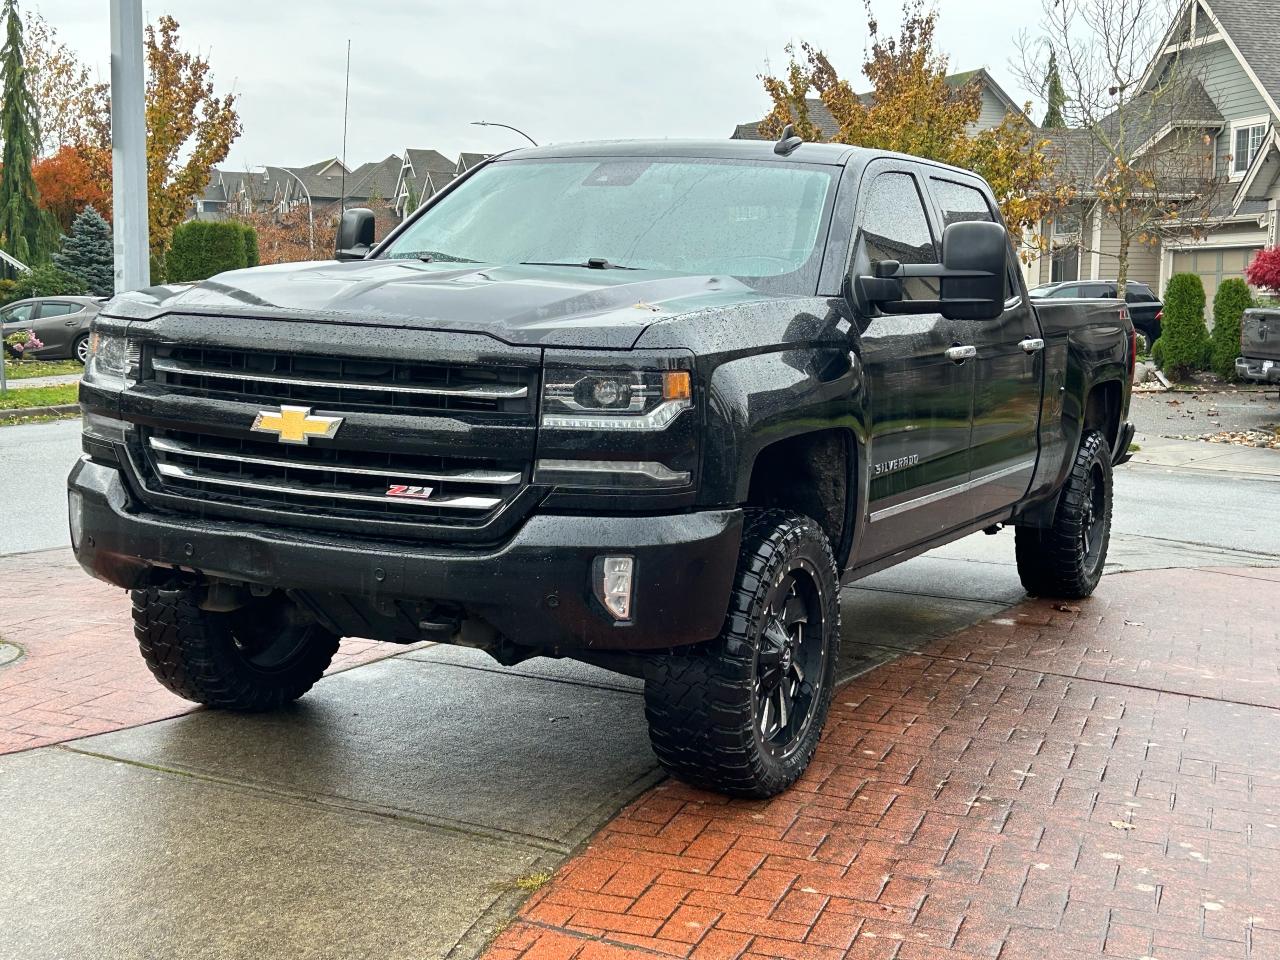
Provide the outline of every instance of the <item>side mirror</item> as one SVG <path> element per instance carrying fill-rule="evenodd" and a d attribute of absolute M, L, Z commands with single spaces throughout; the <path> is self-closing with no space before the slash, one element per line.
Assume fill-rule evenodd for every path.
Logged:
<path fill-rule="evenodd" d="M 882 260 L 871 265 L 872 275 L 858 277 L 847 292 L 858 301 L 873 306 L 888 314 L 940 313 L 950 320 L 990 320 L 1002 315 L 1006 296 L 1006 271 L 1009 237 L 1001 225 L 988 221 L 965 221 L 949 225 L 943 232 L 943 263 L 905 264 L 895 260 Z M 940 280 L 939 300 L 902 300 L 903 279 L 928 278 Z"/>
<path fill-rule="evenodd" d="M 941 279 L 942 314 L 950 320 L 991 320 L 1001 316 L 1007 296 L 1007 270 L 1009 242 L 1007 231 L 999 224 L 987 221 L 962 221 L 947 226 L 943 232 L 942 251 L 944 272 Z"/>
<path fill-rule="evenodd" d="M 344 211 L 337 229 L 335 244 L 335 259 L 341 261 L 361 260 L 367 256 L 375 244 L 375 218 L 372 210 L 365 208 L 352 208 Z"/>

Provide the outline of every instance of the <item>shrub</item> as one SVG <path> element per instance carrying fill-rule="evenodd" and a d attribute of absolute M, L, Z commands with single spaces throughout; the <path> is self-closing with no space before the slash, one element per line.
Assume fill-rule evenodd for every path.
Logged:
<path fill-rule="evenodd" d="M 12 282 L 12 286 L 3 295 L 3 304 L 33 297 L 85 295 L 88 291 L 82 281 L 51 264 L 43 264 L 20 274 Z"/>
<path fill-rule="evenodd" d="M 16 359 L 22 360 L 28 350 L 38 350 L 44 348 L 44 344 L 32 330 L 20 330 L 5 338 L 4 343 L 7 352 Z"/>
<path fill-rule="evenodd" d="M 1208 332 L 1204 318 L 1205 295 L 1201 279 L 1196 274 L 1182 273 L 1171 277 L 1165 292 L 1161 338 L 1157 341 L 1161 344 L 1161 367 L 1170 379 L 1179 380 L 1205 367 L 1210 347 Z"/>
<path fill-rule="evenodd" d="M 167 282 L 176 283 L 200 281 L 229 270 L 241 269 L 256 264 L 258 258 L 256 235 L 247 225 L 231 221 L 190 221 L 179 226 L 176 230 L 164 264 Z"/>
<path fill-rule="evenodd" d="M 1158 337 L 1151 347 L 1150 356 L 1153 363 L 1160 369 L 1164 370 L 1163 345 L 1163 340 Z"/>
<path fill-rule="evenodd" d="M 1211 335 L 1211 366 L 1215 374 L 1226 379 L 1235 379 L 1235 358 L 1239 356 L 1241 344 L 1241 325 L 1243 312 L 1253 305 L 1252 295 L 1244 279 L 1232 278 L 1223 281 L 1216 292 L 1213 305 L 1214 325 Z"/>

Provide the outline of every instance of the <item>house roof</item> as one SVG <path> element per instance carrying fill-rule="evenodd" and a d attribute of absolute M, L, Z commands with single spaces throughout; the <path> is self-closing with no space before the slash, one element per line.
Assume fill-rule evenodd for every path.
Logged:
<path fill-rule="evenodd" d="M 456 169 L 456 162 L 449 159 L 438 151 L 433 149 L 427 149 L 407 148 L 405 154 L 406 160 L 412 167 L 416 177 L 421 178 L 427 170 L 452 171 Z"/>
<path fill-rule="evenodd" d="M 1280 47 L 1275 30 L 1276 16 L 1275 0 L 1207 0 L 1203 4 L 1217 19 L 1274 105 L 1280 102 Z"/>
<path fill-rule="evenodd" d="M 1188 78 L 1178 81 L 1186 86 L 1176 91 L 1166 91 L 1160 95 L 1149 93 L 1134 98 L 1099 122 L 1105 136 L 1128 156 L 1140 155 L 1176 128 L 1218 128 L 1225 122 L 1219 110 L 1198 80 Z M 1056 162 L 1059 171 L 1066 174 L 1069 181 L 1080 184 L 1095 180 L 1105 165 L 1112 162 L 1114 154 L 1085 128 L 1040 129 L 1040 135 L 1050 143 L 1046 151 Z"/>
<path fill-rule="evenodd" d="M 457 166 L 458 172 L 464 172 L 468 170 L 489 158 L 491 154 L 472 152 L 464 152 L 460 154 Z"/>
<path fill-rule="evenodd" d="M 943 79 L 951 89 L 956 90 L 975 80 L 988 90 L 1010 110 L 1017 113 L 1034 126 L 1033 122 L 999 85 L 984 67 L 948 75 Z M 806 102 L 811 120 L 818 128 L 826 140 L 836 135 L 839 125 L 821 99 L 816 97 L 807 97 Z M 766 139 L 759 129 L 764 119 L 740 124 L 735 127 L 731 139 Z M 859 100 L 867 107 L 873 102 L 873 93 L 858 93 Z"/>

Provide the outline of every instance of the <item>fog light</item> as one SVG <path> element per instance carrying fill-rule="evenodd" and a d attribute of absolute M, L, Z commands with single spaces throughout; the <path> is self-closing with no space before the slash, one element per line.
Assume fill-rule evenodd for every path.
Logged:
<path fill-rule="evenodd" d="M 634 558 L 630 556 L 605 556 L 596 558 L 595 565 L 594 587 L 597 598 L 616 620 L 631 620 L 632 602 L 632 588 L 634 568 Z"/>
<path fill-rule="evenodd" d="M 73 490 L 68 492 L 68 513 L 71 544 L 74 551 L 78 551 L 83 532 L 83 501 L 80 493 Z"/>

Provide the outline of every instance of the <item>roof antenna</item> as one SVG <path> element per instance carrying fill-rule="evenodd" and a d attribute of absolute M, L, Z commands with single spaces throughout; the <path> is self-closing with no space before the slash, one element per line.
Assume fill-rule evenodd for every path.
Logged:
<path fill-rule="evenodd" d="M 804 142 L 803 138 L 796 135 L 793 124 L 789 123 L 784 126 L 780 139 L 774 145 L 773 149 L 775 154 L 782 156 L 788 156 Z"/>

